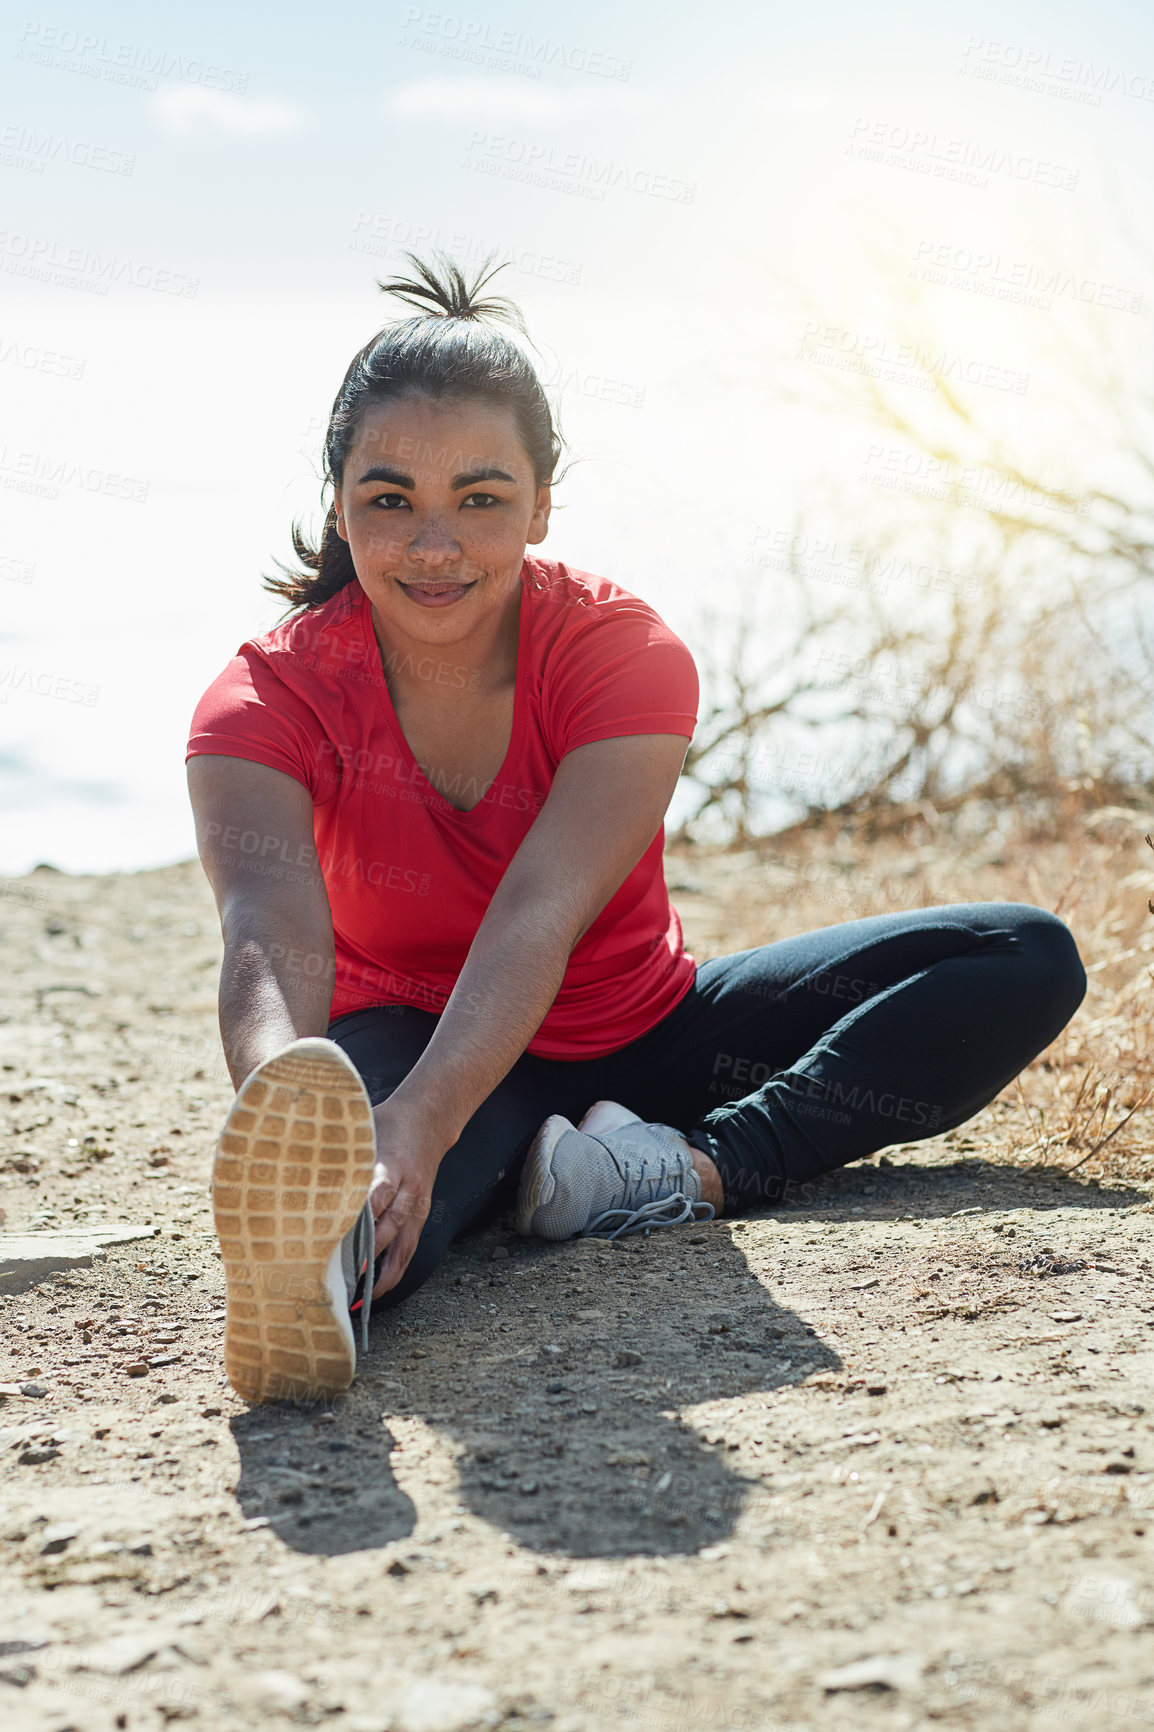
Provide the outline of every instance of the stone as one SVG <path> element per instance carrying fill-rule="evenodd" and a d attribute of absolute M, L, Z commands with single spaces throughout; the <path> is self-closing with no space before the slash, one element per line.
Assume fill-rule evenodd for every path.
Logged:
<path fill-rule="evenodd" d="M 894 1655 L 878 1655 L 865 1658 L 820 1674 L 818 1682 L 827 1694 L 844 1691 L 912 1689 L 916 1686 L 925 1665 L 920 1656 L 907 1652 Z"/>
<path fill-rule="evenodd" d="M 270 1669 L 246 1675 L 236 1687 L 236 1693 L 255 1708 L 263 1712 L 292 1714 L 304 1706 L 309 1696 L 309 1689 L 300 1678 L 285 1670 Z"/>
<path fill-rule="evenodd" d="M 463 1732 L 475 1726 L 496 1708 L 496 1699 L 491 1691 L 477 1684 L 424 1679 L 410 1685 L 400 1697 L 391 1723 L 396 1732 Z"/>
<path fill-rule="evenodd" d="M 633 1349 L 625 1348 L 617 1351 L 614 1362 L 615 1367 L 620 1368 L 632 1367 L 638 1365 L 643 1361 L 641 1353 Z"/>
<path fill-rule="evenodd" d="M 47 1634 L 31 1633 L 21 1636 L 0 1640 L 0 1657 L 5 1659 L 17 1655 L 21 1655 L 41 1649 L 48 1645 L 50 1639 Z"/>
<path fill-rule="evenodd" d="M 1150 1624 L 1152 1619 L 1138 1601 L 1133 1583 L 1128 1578 L 1087 1574 L 1077 1579 L 1061 1603 L 1062 1612 L 1121 1630 L 1134 1630 Z"/>
<path fill-rule="evenodd" d="M 79 1529 L 74 1524 L 63 1522 L 50 1525 L 45 1529 L 40 1550 L 41 1555 L 53 1555 L 63 1552 L 77 1536 Z"/>
<path fill-rule="evenodd" d="M 122 1676 L 140 1669 L 156 1656 L 164 1643 L 163 1636 L 128 1633 L 109 1639 L 80 1654 L 75 1661 L 75 1669 L 113 1676 Z"/>
<path fill-rule="evenodd" d="M 90 1267 L 94 1261 L 103 1260 L 106 1247 L 155 1237 L 157 1230 L 150 1226 L 133 1226 L 128 1223 L 49 1229 L 2 1236 L 0 1240 L 0 1293 L 24 1293 L 49 1276 L 70 1269 Z"/>

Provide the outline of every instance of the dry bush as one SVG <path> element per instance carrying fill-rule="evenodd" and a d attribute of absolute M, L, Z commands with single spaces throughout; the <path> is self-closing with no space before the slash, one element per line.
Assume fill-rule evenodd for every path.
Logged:
<path fill-rule="evenodd" d="M 925 309 L 890 298 L 894 333 L 914 358 L 901 385 L 877 371 L 779 370 L 774 393 L 827 418 L 831 432 L 859 430 L 879 459 L 876 473 L 824 483 L 799 511 L 793 534 L 735 582 L 726 609 L 694 634 L 703 676 L 703 715 L 684 773 L 698 796 L 680 838 L 745 840 L 797 820 L 869 814 L 876 825 L 901 824 L 908 801 L 929 801 L 942 813 L 982 800 L 1050 825 L 1057 812 L 1144 800 L 1154 789 L 1149 747 L 1154 669 L 1154 407 L 1104 318 L 1061 347 L 1063 419 L 1029 423 L 1021 408 L 993 417 L 980 391 L 960 392 L 933 364 L 943 342 L 925 326 Z M 807 307 L 811 325 L 838 329 L 834 312 Z"/>

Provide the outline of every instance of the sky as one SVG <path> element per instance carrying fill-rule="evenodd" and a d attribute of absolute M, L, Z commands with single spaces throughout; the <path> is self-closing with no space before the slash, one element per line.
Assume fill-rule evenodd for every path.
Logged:
<path fill-rule="evenodd" d="M 510 259 L 499 286 L 522 307 L 571 458 L 544 551 L 644 595 L 696 649 L 706 610 L 734 615 L 753 554 L 788 533 L 811 496 L 841 491 L 850 515 L 876 509 L 893 452 L 873 451 L 859 423 L 820 402 L 831 377 L 897 359 L 912 330 L 937 343 L 982 411 L 1053 465 L 1094 462 L 1082 359 L 1109 353 L 1123 367 L 1148 353 L 1151 293 L 1146 204 L 1154 166 L 1154 15 L 1129 0 L 1095 6 L 882 4 L 571 6 L 467 3 L 459 10 L 348 3 L 326 21 L 312 5 L 28 7 L 0 26 L 0 869 L 15 875 L 44 860 L 70 871 L 139 870 L 193 854 L 182 754 L 194 702 L 243 639 L 275 624 L 278 610 L 259 582 L 288 551 L 293 517 L 320 522 L 319 452 L 327 412 L 350 356 L 390 314 L 375 281 L 401 267 L 404 249 Z"/>

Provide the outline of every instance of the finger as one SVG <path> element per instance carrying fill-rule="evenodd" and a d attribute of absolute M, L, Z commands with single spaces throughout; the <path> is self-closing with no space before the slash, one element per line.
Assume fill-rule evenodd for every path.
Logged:
<path fill-rule="evenodd" d="M 415 1222 L 418 1234 L 429 1211 L 429 1199 L 420 1192 L 402 1184 L 383 1212 L 377 1217 L 374 1239 L 374 1251 L 378 1254 L 388 1247 L 410 1221 Z"/>
<path fill-rule="evenodd" d="M 393 1239 L 383 1260 L 380 1275 L 372 1291 L 373 1298 L 392 1289 L 400 1281 L 412 1258 L 420 1239 L 420 1228 L 411 1221 Z"/>
<path fill-rule="evenodd" d="M 393 1204 L 398 1191 L 400 1183 L 398 1179 L 385 1174 L 375 1181 L 369 1193 L 369 1200 L 376 1219 Z"/>
<path fill-rule="evenodd" d="M 415 1191 L 403 1191 L 389 1216 L 390 1233 L 382 1267 L 383 1290 L 387 1290 L 399 1281 L 413 1254 L 430 1212 L 430 1197 L 422 1188 Z"/>

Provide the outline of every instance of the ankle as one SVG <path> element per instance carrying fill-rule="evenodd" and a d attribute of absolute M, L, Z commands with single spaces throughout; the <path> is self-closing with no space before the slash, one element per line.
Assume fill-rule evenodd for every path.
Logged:
<path fill-rule="evenodd" d="M 715 1211 L 715 1215 L 720 1216 L 724 1207 L 724 1191 L 719 1171 L 711 1156 L 689 1141 L 687 1137 L 682 1136 L 681 1140 L 690 1151 L 694 1170 L 697 1174 L 701 1185 L 701 1201 L 712 1205 Z"/>

